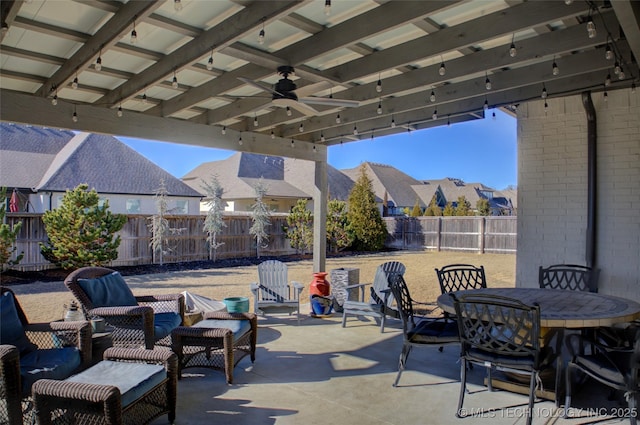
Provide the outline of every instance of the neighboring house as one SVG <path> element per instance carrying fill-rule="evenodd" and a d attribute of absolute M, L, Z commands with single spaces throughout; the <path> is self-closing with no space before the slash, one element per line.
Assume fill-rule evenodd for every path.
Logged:
<path fill-rule="evenodd" d="M 365 167 L 367 175 L 372 182 L 373 190 L 380 205 L 381 213 L 383 210 L 383 205 L 386 201 L 387 211 L 386 215 L 391 216 L 404 215 L 404 208 L 412 209 L 417 200 L 421 208 L 425 208 L 425 202 L 418 195 L 412 187 L 420 184 L 420 181 L 415 179 L 392 166 L 368 162 L 364 162 L 359 166 L 354 168 L 340 170 L 355 182 L 360 175 L 360 171 L 361 167 Z"/>
<path fill-rule="evenodd" d="M 307 161 L 298 159 L 285 158 L 285 180 L 306 193 L 312 194 L 315 188 L 315 183 L 314 179 L 315 171 L 315 163 L 311 161 Z M 328 195 L 328 199 L 335 199 L 343 201 L 347 201 L 355 181 L 344 173 L 327 163 L 327 173 Z M 309 203 L 310 208 L 314 203 Z"/>
<path fill-rule="evenodd" d="M 477 202 L 481 199 L 488 199 L 491 215 L 515 215 L 515 209 L 511 201 L 511 196 L 514 196 L 514 189 L 507 193 L 503 193 L 487 186 L 481 183 L 468 183 L 456 178 L 446 178 L 435 180 L 423 180 L 420 184 L 412 186 L 413 190 L 418 194 L 424 203 L 428 205 L 435 196 L 438 206 L 444 208 L 447 203 L 451 202 L 455 208 L 458 200 L 462 195 L 469 202 L 472 210 L 476 211 Z"/>
<path fill-rule="evenodd" d="M 67 189 L 72 189 L 83 183 L 96 190 L 102 199 L 108 200 L 111 211 L 115 213 L 152 214 L 156 213 L 155 194 L 163 180 L 168 193 L 169 209 L 172 214 L 198 214 L 200 194 L 114 137 L 89 133 L 75 133 L 70 131 L 0 122 L 0 186 L 7 187 L 9 192 L 16 189 L 19 195 L 19 211 L 40 213 L 58 207 Z"/>
<path fill-rule="evenodd" d="M 264 201 L 272 212 L 289 212 L 299 199 L 310 199 L 311 195 L 299 189 L 285 180 L 285 160 L 280 157 L 238 152 L 223 160 L 208 162 L 200 165 L 182 177 L 183 182 L 204 196 L 205 192 L 203 186 L 204 182 L 210 182 L 211 177 L 215 175 L 224 191 L 222 198 L 227 204 L 224 210 L 237 212 L 250 211 L 256 200 L 255 186 L 262 180 L 267 190 Z M 200 212 L 207 211 L 206 199 L 200 205 Z"/>

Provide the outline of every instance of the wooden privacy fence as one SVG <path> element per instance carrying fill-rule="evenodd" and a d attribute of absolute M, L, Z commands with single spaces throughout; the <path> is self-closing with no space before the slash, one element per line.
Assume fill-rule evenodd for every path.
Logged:
<path fill-rule="evenodd" d="M 388 233 L 386 247 L 404 249 L 462 250 L 479 252 L 516 253 L 516 217 L 385 217 Z M 167 216 L 171 228 L 181 230 L 167 237 L 167 249 L 163 256 L 163 263 L 209 260 L 209 249 L 203 229 L 204 216 Z M 46 231 L 40 214 L 30 213 L 13 213 L 6 216 L 9 225 L 21 220 L 23 224 L 17 242 L 17 252 L 25 252 L 20 264 L 11 268 L 24 271 L 42 270 L 54 267 L 41 256 L 39 244 L 47 240 Z M 150 245 L 151 237 L 147 216 L 129 215 L 128 220 L 119 234 L 122 240 L 118 252 L 118 258 L 112 262 L 111 266 L 128 266 L 154 263 Z M 216 240 L 223 243 L 215 253 L 216 259 L 252 257 L 257 255 L 255 239 L 248 233 L 252 223 L 250 215 L 233 214 L 224 216 L 226 226 Z M 296 254 L 285 235 L 286 214 L 273 214 L 268 230 L 270 234 L 268 245 L 259 249 L 260 256 L 273 256 Z"/>

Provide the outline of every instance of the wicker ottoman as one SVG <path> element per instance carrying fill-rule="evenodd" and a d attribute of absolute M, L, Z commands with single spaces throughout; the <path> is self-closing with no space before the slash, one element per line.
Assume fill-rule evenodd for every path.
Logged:
<path fill-rule="evenodd" d="M 167 349 L 157 351 L 138 349 L 110 348 L 105 351 L 104 360 L 80 373 L 62 381 L 43 379 L 36 381 L 32 391 L 38 424 L 129 424 L 134 425 L 148 423 L 166 413 L 170 423 L 174 423 L 176 412 L 177 368 L 177 356 Z"/>
<path fill-rule="evenodd" d="M 173 330 L 172 335 L 173 351 L 178 355 L 178 375 L 180 379 L 183 369 L 194 367 L 202 367 L 225 371 L 227 383 L 233 383 L 233 369 L 240 360 L 247 355 L 251 355 L 251 361 L 254 362 L 257 336 L 257 316 L 253 313 L 241 313 L 209 312 L 204 314 L 203 320 L 190 327 L 181 326 Z"/>

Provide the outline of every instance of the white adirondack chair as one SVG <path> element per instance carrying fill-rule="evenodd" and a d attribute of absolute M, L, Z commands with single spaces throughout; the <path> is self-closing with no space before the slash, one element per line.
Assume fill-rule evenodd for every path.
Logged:
<path fill-rule="evenodd" d="M 345 301 L 343 308 L 342 327 L 346 327 L 346 320 L 348 314 L 359 316 L 370 316 L 375 318 L 376 323 L 379 319 L 381 332 L 383 334 L 387 315 L 398 319 L 400 316 L 398 310 L 393 304 L 394 298 L 389 287 L 388 277 L 390 273 L 395 273 L 404 274 L 406 268 L 404 264 L 396 261 L 382 263 L 377 269 L 373 283 L 370 289 L 371 295 L 368 302 L 360 301 Z M 353 288 L 370 284 L 366 283 L 362 284 L 349 286 L 348 288 Z"/>
<path fill-rule="evenodd" d="M 267 313 L 287 313 L 291 314 L 296 310 L 298 318 L 298 325 L 300 321 L 300 294 L 304 287 L 301 283 L 294 281 L 288 282 L 288 270 L 286 264 L 280 261 L 274 260 L 267 260 L 258 265 L 258 283 L 251 283 L 251 288 L 254 298 L 254 310 L 256 314 L 264 315 Z"/>

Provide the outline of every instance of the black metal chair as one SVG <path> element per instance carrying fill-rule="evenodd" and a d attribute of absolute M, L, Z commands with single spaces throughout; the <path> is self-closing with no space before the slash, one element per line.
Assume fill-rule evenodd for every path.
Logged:
<path fill-rule="evenodd" d="M 592 350 L 591 354 L 575 353 L 576 342 L 572 340 L 577 338 L 584 339 L 582 335 L 574 334 L 566 338 L 566 345 L 571 355 L 571 360 L 567 363 L 566 376 L 566 394 L 564 410 L 564 416 L 568 418 L 568 410 L 571 405 L 575 372 L 579 371 L 607 386 L 615 390 L 623 391 L 628 404 L 627 414 L 629 412 L 630 424 L 635 425 L 637 421 L 637 412 L 638 406 L 637 399 L 640 388 L 639 380 L 640 368 L 640 329 L 633 327 L 634 332 L 626 342 L 619 346 L 615 347 L 604 345 L 597 341 L 591 340 L 583 341 L 591 344 Z M 620 412 L 626 411 L 620 408 Z"/>
<path fill-rule="evenodd" d="M 478 289 L 487 287 L 484 266 L 477 267 L 469 264 L 453 264 L 445 266 L 440 269 L 435 269 L 437 274 L 442 294 L 448 293 L 461 290 Z"/>
<path fill-rule="evenodd" d="M 599 269 L 592 269 L 591 267 L 571 264 L 558 264 L 545 267 L 540 266 L 539 271 L 539 284 L 540 288 L 575 290 L 597 293 L 598 289 Z"/>
<path fill-rule="evenodd" d="M 540 310 L 538 305 L 527 305 L 516 299 L 498 296 L 468 294 L 460 297 L 452 294 L 459 330 L 461 349 L 461 384 L 459 400 L 456 416 L 462 418 L 462 409 L 466 387 L 466 374 L 468 365 L 475 364 L 488 368 L 488 388 L 492 392 L 492 370 L 511 372 L 530 375 L 529 398 L 527 424 L 531 424 L 532 418 L 531 414 L 535 398 L 536 385 L 539 381 L 539 372 L 551 363 L 551 349 L 541 348 L 540 337 Z"/>
<path fill-rule="evenodd" d="M 403 346 L 399 360 L 399 368 L 397 376 L 393 386 L 396 387 L 400 379 L 402 372 L 405 370 L 408 357 L 413 347 L 418 346 L 438 345 L 441 346 L 445 344 L 459 343 L 458 330 L 458 326 L 455 320 L 445 317 L 432 318 L 428 317 L 418 317 L 416 314 L 416 306 L 421 305 L 431 305 L 430 304 L 418 302 L 412 299 L 405 281 L 401 273 L 389 273 L 389 285 L 397 304 L 398 309 L 403 325 Z"/>

